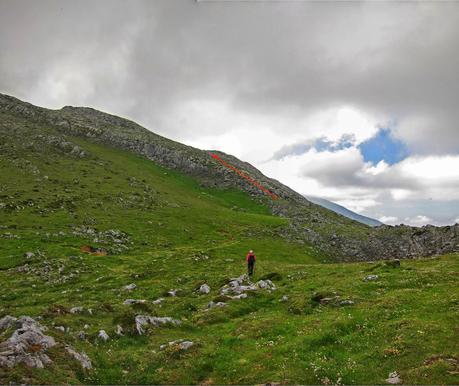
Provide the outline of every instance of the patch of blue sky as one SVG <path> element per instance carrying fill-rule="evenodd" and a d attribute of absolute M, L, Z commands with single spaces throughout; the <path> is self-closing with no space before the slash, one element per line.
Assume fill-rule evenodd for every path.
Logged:
<path fill-rule="evenodd" d="M 376 165 L 378 163 L 383 160 L 390 165 L 397 163 L 408 157 L 410 154 L 409 150 L 405 143 L 393 137 L 393 136 L 389 128 L 381 128 L 374 137 L 360 144 L 358 147 L 365 161 L 366 162 L 370 162 Z"/>

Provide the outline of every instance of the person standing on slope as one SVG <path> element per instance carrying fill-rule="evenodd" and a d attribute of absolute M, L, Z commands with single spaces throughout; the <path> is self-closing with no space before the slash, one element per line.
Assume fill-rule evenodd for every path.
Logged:
<path fill-rule="evenodd" d="M 251 276 L 253 275 L 254 271 L 255 264 L 256 258 L 255 254 L 254 254 L 253 250 L 250 250 L 247 255 L 246 258 L 248 270 L 248 275 Z"/>

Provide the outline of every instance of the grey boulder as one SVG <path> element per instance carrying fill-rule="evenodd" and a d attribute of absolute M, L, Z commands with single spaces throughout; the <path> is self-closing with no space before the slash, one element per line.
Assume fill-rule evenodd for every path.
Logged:
<path fill-rule="evenodd" d="M 79 362 L 83 369 L 88 369 L 88 370 L 92 368 L 92 365 L 90 360 L 86 353 L 84 352 L 78 353 L 73 347 L 69 345 L 66 345 L 65 348 L 68 353 L 75 359 Z"/>
<path fill-rule="evenodd" d="M 56 345 L 54 338 L 43 333 L 47 329 L 28 316 L 24 316 L 18 319 L 9 317 L 6 322 L 4 317 L 0 322 L 10 325 L 12 319 L 16 319 L 14 322 L 17 328 L 13 333 L 10 338 L 0 344 L 0 367 L 8 367 L 10 368 L 22 363 L 29 367 L 38 368 L 44 368 L 45 365 L 52 362 L 46 353 L 47 349 Z"/>
<path fill-rule="evenodd" d="M 202 294 L 206 294 L 210 293 L 210 286 L 206 284 L 202 284 L 199 289 L 199 292 Z"/>
<path fill-rule="evenodd" d="M 157 317 L 146 315 L 137 315 L 135 318 L 136 329 L 139 335 L 145 334 L 145 327 L 149 325 L 156 327 L 169 324 L 174 325 L 180 325 L 182 321 L 168 317 Z"/>
<path fill-rule="evenodd" d="M 380 277 L 377 275 L 370 275 L 366 276 L 364 280 L 367 281 L 374 281 L 378 279 Z"/>
<path fill-rule="evenodd" d="M 98 338 L 99 338 L 105 342 L 109 340 L 110 339 L 108 335 L 105 330 L 100 330 L 98 334 Z"/>

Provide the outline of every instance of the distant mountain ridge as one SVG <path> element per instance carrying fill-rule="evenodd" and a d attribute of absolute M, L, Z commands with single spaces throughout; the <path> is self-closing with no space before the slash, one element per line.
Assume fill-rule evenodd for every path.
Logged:
<path fill-rule="evenodd" d="M 310 201 L 314 203 L 322 206 L 344 216 L 362 223 L 373 227 L 378 226 L 385 225 L 378 220 L 356 213 L 352 211 L 345 207 L 320 197 L 306 195 L 305 197 Z"/>

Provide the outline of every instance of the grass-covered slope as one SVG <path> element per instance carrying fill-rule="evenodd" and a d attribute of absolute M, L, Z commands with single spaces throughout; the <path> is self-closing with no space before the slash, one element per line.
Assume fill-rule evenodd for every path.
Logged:
<path fill-rule="evenodd" d="M 83 159 L 52 152 L 53 148 L 36 150 L 22 148 L 23 157 L 15 159 L 13 154 L 21 145 L 17 142 L 12 149 L 5 149 L 0 160 L 1 164 L 2 239 L 0 264 L 5 267 L 23 263 L 21 251 L 57 245 L 65 245 L 70 248 L 84 244 L 85 239 L 78 235 L 87 232 L 80 229 L 86 227 L 102 231 L 116 229 L 126 233 L 126 242 L 120 243 L 122 252 L 125 245 L 131 253 L 148 248 L 166 247 L 172 249 L 198 251 L 230 244 L 246 247 L 254 237 L 258 239 L 271 238 L 277 229 L 286 225 L 287 220 L 269 215 L 267 208 L 256 203 L 241 191 L 214 191 L 202 188 L 190 178 L 157 166 L 149 161 L 128 153 L 74 139 L 89 154 Z M 96 246 L 118 249 L 116 244 L 101 241 Z M 311 248 L 295 246 L 295 250 L 302 251 L 309 257 Z M 287 242 L 278 240 L 286 248 Z"/>
<path fill-rule="evenodd" d="M 62 137 L 58 130 L 49 124 L 5 113 L 0 115 L 0 317 L 29 315 L 48 328 L 47 334 L 55 338 L 57 345 L 45 351 L 52 361 L 40 370 L 19 364 L 11 368 L 0 366 L 0 383 L 163 383 L 188 384 L 285 382 L 290 383 L 384 383 L 390 372 L 397 371 L 405 383 L 457 383 L 458 254 L 452 254 L 425 260 L 402 261 L 401 267 L 390 267 L 383 263 L 322 264 L 332 258 L 300 239 L 294 239 L 295 230 L 289 218 L 274 215 L 264 201 L 236 189 L 216 189 L 178 171 L 166 168 L 132 153 L 79 137 Z M 230 300 L 219 292 L 229 279 L 245 273 L 244 256 L 249 247 L 259 256 L 254 281 L 265 277 L 273 280 L 277 290 L 248 291 L 248 298 Z M 136 332 L 134 320 L 137 315 L 168 316 L 181 321 L 180 325 L 149 328 L 143 336 Z M 366 227 L 349 227 L 323 212 L 328 222 L 319 226 L 339 229 L 355 236 L 357 228 L 365 238 Z M 69 344 L 90 358 L 93 369 L 86 370 L 64 349 Z M 186 351 L 173 345 L 161 351 L 159 346 L 178 339 L 190 340 L 195 344 Z M 3 345 L 15 330 L 9 327 L 0 331 L 0 357 L 6 355 Z M 200 294 L 197 290 L 205 282 L 212 288 L 209 294 Z M 97 335 L 103 328 L 111 338 L 105 343 Z M 224 307 L 206 308 L 210 301 L 227 303 Z M 141 304 L 124 305 L 126 299 L 145 300 Z M 44 348 L 34 345 L 28 348 L 32 356 Z M 124 288 L 132 282 L 137 286 L 131 292 Z M 378 275 L 375 281 L 364 281 L 368 275 Z M 88 246 L 103 253 L 87 253 Z M 124 335 L 115 334 L 119 324 Z M 159 305 L 152 302 L 159 298 L 165 298 Z M 78 312 L 69 312 L 74 307 L 83 307 Z M 170 290 L 177 291 L 175 296 L 167 295 Z"/>
<path fill-rule="evenodd" d="M 120 150 L 124 150 L 150 160 L 156 164 L 190 177 L 201 186 L 214 190 L 241 191 L 249 195 L 259 204 L 270 209 L 269 213 L 288 220 L 288 226 L 278 234 L 290 242 L 310 244 L 335 261 L 346 261 L 388 259 L 395 257 L 406 258 L 459 252 L 459 223 L 453 226 L 437 227 L 382 226 L 373 228 L 345 217 L 313 203 L 283 184 L 264 175 L 253 166 L 230 155 L 218 152 L 219 156 L 273 192 L 280 199 L 272 200 L 261 190 L 210 156 L 209 152 L 184 145 L 160 136 L 131 121 L 89 108 L 67 106 L 56 111 L 34 106 L 10 96 L 0 94 L 0 130 L 4 135 L 5 148 L 9 148 L 9 137 L 20 137 L 24 147 L 40 151 L 44 143 L 65 153 L 84 159 L 84 155 L 72 138 L 82 140 Z"/>

